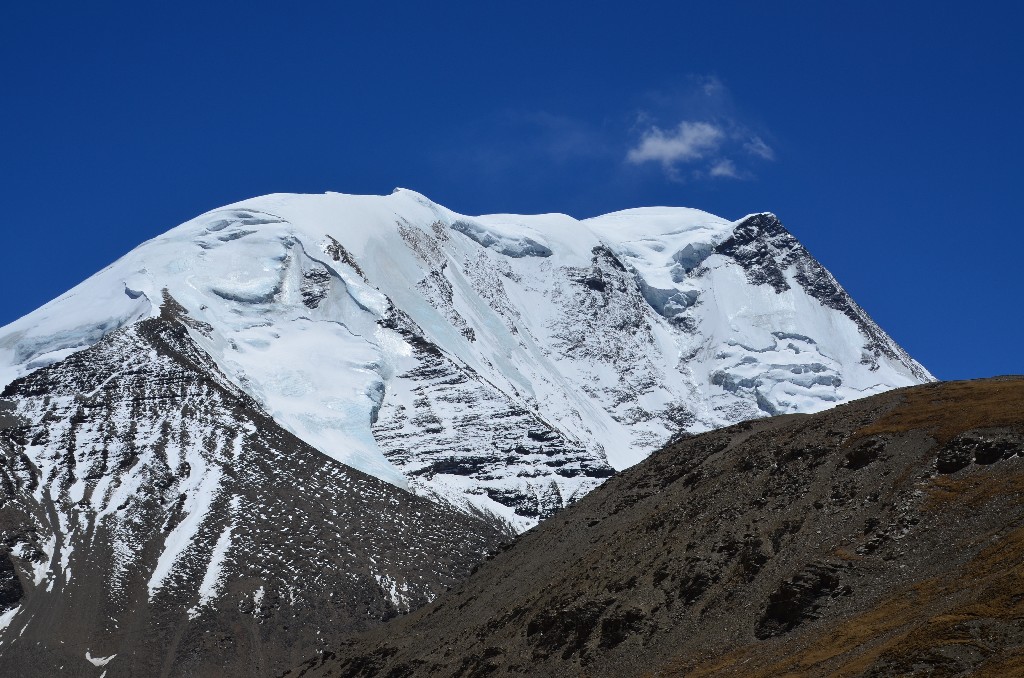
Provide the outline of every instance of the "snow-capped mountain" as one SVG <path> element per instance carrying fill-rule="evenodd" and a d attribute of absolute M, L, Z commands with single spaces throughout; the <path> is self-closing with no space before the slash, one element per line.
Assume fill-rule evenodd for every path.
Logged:
<path fill-rule="evenodd" d="M 50 303 L 0 331 L 0 663 L 25 675 L 274 675 L 323 646 L 323 639 L 372 626 L 433 599 L 514 533 L 528 528 L 678 435 L 776 413 L 811 412 L 856 397 L 932 378 L 882 331 L 771 214 L 757 214 L 732 223 L 697 210 L 648 207 L 581 221 L 562 215 L 469 217 L 452 212 L 409 190 L 386 196 L 270 195 L 214 210 L 153 239 Z"/>
<path fill-rule="evenodd" d="M 817 411 L 846 400 L 932 379 L 928 372 L 890 339 L 770 213 L 730 222 L 695 209 L 638 208 L 581 221 L 563 215 L 466 217 L 408 190 L 387 196 L 268 195 L 212 211 L 154 238 L 44 307 L 0 330 L 0 383 L 8 383 L 89 347 L 116 330 L 156 316 L 173 303 L 194 342 L 230 384 L 251 398 L 283 428 L 335 460 L 388 482 L 521 530 L 592 489 L 615 470 L 633 465 L 679 432 L 697 432 L 769 414 Z M 38 416 L 22 403 L 19 415 Z"/>

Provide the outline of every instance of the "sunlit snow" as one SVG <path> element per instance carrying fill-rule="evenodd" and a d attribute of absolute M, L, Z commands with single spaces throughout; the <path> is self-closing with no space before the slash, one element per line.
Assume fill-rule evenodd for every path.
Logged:
<path fill-rule="evenodd" d="M 385 196 L 275 194 L 247 200 L 199 216 L 142 245 L 64 295 L 0 330 L 0 385 L 96 343 L 106 333 L 161 312 L 167 294 L 185 309 L 190 333 L 232 382 L 249 394 L 285 428 L 331 457 L 401 487 L 501 516 L 520 530 L 536 523 L 493 498 L 504 493 L 553 493 L 568 502 L 599 482 L 585 473 L 528 477 L 535 461 L 525 458 L 487 478 L 418 468 L 413 456 L 426 442 L 447 435 L 463 456 L 480 451 L 500 460 L 517 446 L 478 421 L 515 412 L 536 429 L 550 428 L 568 445 L 619 470 L 636 463 L 681 429 L 696 432 L 767 414 L 816 411 L 846 400 L 927 380 L 932 377 L 878 329 L 882 351 L 849 314 L 820 302 L 798 279 L 801 263 L 782 263 L 785 291 L 754 282 L 734 259 L 714 251 L 739 224 L 694 209 L 658 207 L 627 210 L 582 221 L 563 215 L 459 215 L 409 190 Z M 172 530 L 149 584 L 150 594 L 159 588 L 192 538 L 218 482 L 197 457 L 192 463 L 185 518 Z M 414 333 L 436 348 L 453 385 L 411 377 L 424 364 L 409 340 Z M 230 543 L 230 528 L 217 541 Z"/>

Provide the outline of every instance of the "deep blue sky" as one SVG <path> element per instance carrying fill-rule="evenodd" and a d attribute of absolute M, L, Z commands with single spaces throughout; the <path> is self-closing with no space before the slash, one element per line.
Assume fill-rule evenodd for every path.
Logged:
<path fill-rule="evenodd" d="M 1024 21 L 1012 2 L 971 9 L 967 3 L 716 3 L 477 2 L 194 3 L 6 3 L 0 13 L 0 181 L 4 248 L 0 324 L 9 322 L 69 288 L 141 242 L 209 208 L 268 192 L 388 193 L 396 186 L 410 187 L 459 212 L 565 212 L 581 218 L 637 205 L 695 206 L 732 219 L 754 211 L 774 211 L 888 332 L 941 379 L 1024 372 L 1020 204 L 1024 159 Z"/>

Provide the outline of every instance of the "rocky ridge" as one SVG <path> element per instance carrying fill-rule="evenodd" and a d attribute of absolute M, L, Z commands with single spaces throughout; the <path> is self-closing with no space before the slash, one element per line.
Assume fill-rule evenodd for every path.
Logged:
<path fill-rule="evenodd" d="M 317 649 L 332 635 L 366 629 L 425 604 L 466 575 L 472 566 L 507 537 L 488 524 L 407 492 L 327 457 L 279 426 L 252 398 L 230 382 L 191 337 L 197 323 L 168 295 L 160 314 L 110 333 L 93 346 L 9 384 L 0 399 L 0 661 L 9 676 L 274 676 Z"/>

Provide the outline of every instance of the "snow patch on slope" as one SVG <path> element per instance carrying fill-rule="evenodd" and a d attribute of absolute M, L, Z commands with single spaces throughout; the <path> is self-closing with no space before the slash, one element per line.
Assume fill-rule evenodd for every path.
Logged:
<path fill-rule="evenodd" d="M 191 467 L 194 472 L 181 484 L 180 492 L 186 498 L 183 508 L 184 516 L 166 537 L 163 549 L 154 568 L 148 583 L 149 596 L 151 600 L 157 591 L 164 583 L 181 557 L 193 543 L 213 502 L 221 481 L 221 474 L 218 469 L 208 466 L 199 459 L 199 463 Z M 191 459 L 195 460 L 199 455 L 193 450 L 189 450 Z"/>
<path fill-rule="evenodd" d="M 0 614 L 0 631 L 2 631 L 8 627 L 21 609 L 20 604 Z"/>
<path fill-rule="evenodd" d="M 85 658 L 94 666 L 98 667 L 102 667 L 106 665 L 116 657 L 117 653 L 104 657 L 92 657 L 88 649 L 85 654 Z"/>
<path fill-rule="evenodd" d="M 195 618 L 200 614 L 202 609 L 210 604 L 218 595 L 223 582 L 224 572 L 223 570 L 228 551 L 231 545 L 231 539 L 233 527 L 229 525 L 223 530 L 214 546 L 204 577 L 199 588 L 199 599 L 195 606 L 188 610 L 189 618 Z"/>

